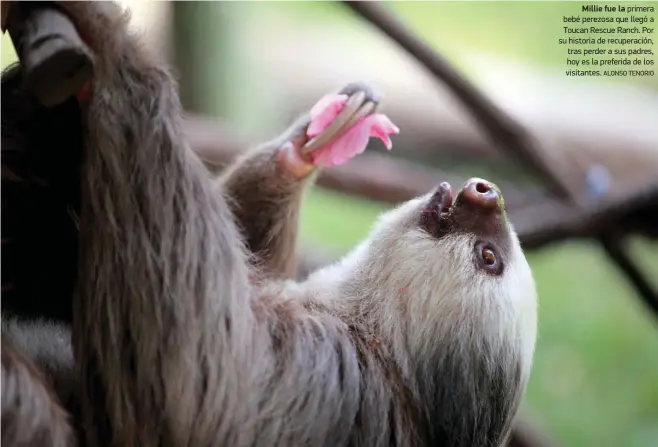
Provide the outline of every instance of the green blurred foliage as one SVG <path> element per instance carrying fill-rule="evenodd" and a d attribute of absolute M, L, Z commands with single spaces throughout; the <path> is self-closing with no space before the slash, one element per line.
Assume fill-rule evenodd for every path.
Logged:
<path fill-rule="evenodd" d="M 9 38 L 8 34 L 2 35 L 0 50 L 1 62 L 3 70 L 7 65 L 13 63 L 16 59 L 16 53 L 10 38 Z"/>

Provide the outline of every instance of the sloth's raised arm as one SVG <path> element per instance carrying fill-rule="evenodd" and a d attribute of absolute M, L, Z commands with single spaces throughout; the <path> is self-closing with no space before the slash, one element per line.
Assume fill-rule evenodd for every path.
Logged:
<path fill-rule="evenodd" d="M 344 151 L 346 138 L 351 149 L 359 144 L 354 139 L 357 124 L 363 126 L 375 110 L 379 101 L 379 95 L 364 82 L 352 82 L 337 91 L 335 95 L 343 95 L 348 98 L 340 112 L 323 131 L 316 135 L 317 128 L 310 131 L 314 138 L 309 138 L 309 130 L 319 123 L 312 120 L 313 111 L 303 115 L 284 132 L 272 141 L 244 154 L 224 171 L 220 178 L 220 184 L 231 199 L 229 203 L 246 240 L 247 248 L 253 253 L 262 273 L 271 278 L 292 278 L 296 272 L 296 245 L 299 215 L 304 188 L 322 163 L 310 152 L 317 150 L 333 153 Z M 398 132 L 391 122 L 391 128 L 382 127 L 381 132 Z M 321 99 L 316 106 L 331 100 L 331 94 Z M 382 117 L 374 117 L 380 127 Z"/>
<path fill-rule="evenodd" d="M 299 215 L 304 188 L 311 176 L 310 172 L 313 168 L 309 167 L 307 172 L 297 174 L 289 169 L 286 158 L 292 156 L 306 142 L 305 131 L 308 121 L 303 119 L 293 125 L 276 139 L 244 154 L 232 164 L 220 175 L 219 182 L 229 199 L 229 203 L 239 228 L 244 236 L 248 250 L 254 254 L 261 273 L 271 278 L 292 278 L 296 272 L 296 249 Z"/>
<path fill-rule="evenodd" d="M 250 376 L 248 369 L 251 344 L 248 270 L 237 229 L 224 198 L 215 189 L 203 166 L 187 145 L 182 131 L 180 106 L 173 78 L 126 31 L 126 19 L 117 5 L 105 2 L 62 2 L 58 5 L 67 11 L 97 57 L 90 102 L 85 113 L 85 159 L 82 171 L 82 203 L 80 221 L 80 261 L 78 290 L 73 303 L 73 344 L 82 390 L 83 421 L 90 445 L 155 445 L 166 441 L 170 445 L 211 445 L 213 429 L 227 425 L 238 426 L 241 413 L 212 411 L 238 401 L 249 407 Z M 231 376 L 231 385 L 217 390 L 219 376 Z"/>

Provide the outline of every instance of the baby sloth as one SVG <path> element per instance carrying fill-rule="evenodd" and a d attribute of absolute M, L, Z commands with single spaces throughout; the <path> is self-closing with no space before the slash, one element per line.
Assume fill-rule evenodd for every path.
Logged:
<path fill-rule="evenodd" d="M 497 186 L 483 179 L 471 178 L 454 197 L 451 185 L 441 182 L 434 191 L 410 201 L 382 215 L 369 237 L 341 261 L 313 273 L 304 282 L 271 279 L 257 282 L 252 305 L 259 354 L 251 369 L 260 373 L 259 406 L 247 420 L 256 425 L 247 445 L 472 446 L 502 446 L 508 436 L 530 373 L 536 336 L 536 291 L 533 278 L 513 228 L 507 218 L 503 196 Z M 248 179 L 260 186 L 259 199 L 270 201 L 259 208 L 269 227 L 278 229 L 277 237 L 261 239 L 257 253 L 287 253 L 280 241 L 296 237 L 296 224 L 281 217 L 297 210 L 302 181 L 273 198 L 271 175 L 253 169 L 259 156 L 248 156 L 227 171 L 225 184 L 241 210 L 248 195 L 246 188 L 231 187 L 231 178 Z M 254 215 L 238 222 L 258 222 Z M 304 140 L 301 136 L 292 139 L 299 146 Z M 257 234 L 252 227 L 246 234 Z"/>
<path fill-rule="evenodd" d="M 332 417 L 354 422 L 354 435 L 361 445 L 501 446 L 507 437 L 531 370 L 536 334 L 536 291 L 531 272 L 514 231 L 507 219 L 503 197 L 497 186 L 485 180 L 474 178 L 466 182 L 454 199 L 451 185 L 442 182 L 433 192 L 405 203 L 382 216 L 368 238 L 340 262 L 316 272 L 300 285 L 287 285 L 286 292 L 302 301 L 309 312 L 308 319 L 323 328 L 317 330 L 325 338 L 330 329 L 349 338 L 351 345 L 336 347 L 340 361 L 317 358 L 315 364 L 328 378 L 332 372 L 343 395 L 334 397 L 340 404 L 340 411 Z M 317 411 L 330 416 L 335 408 L 324 410 L 318 406 Z"/>
<path fill-rule="evenodd" d="M 254 151 L 225 172 L 223 185 L 234 200 L 234 210 L 251 251 L 257 254 L 270 277 L 255 282 L 254 323 L 265 347 L 253 368 L 266 378 L 259 393 L 261 406 L 249 420 L 260 421 L 249 445 L 382 445 L 501 446 L 507 438 L 530 373 L 535 344 L 537 296 L 532 274 L 513 228 L 507 218 L 503 195 L 496 185 L 478 177 L 468 180 L 454 198 L 450 184 L 441 182 L 435 190 L 382 215 L 369 237 L 340 262 L 314 272 L 303 282 L 276 280 L 291 275 L 283 272 L 293 251 L 284 245 L 295 243 L 300 196 L 313 165 L 294 158 L 306 140 L 302 129 L 292 128 L 269 150 Z M 361 89 L 375 103 L 377 95 L 364 84 L 349 84 L 340 93 Z M 280 170 L 277 178 L 264 169 L 263 154 L 273 154 L 265 158 Z M 254 197 L 259 198 L 258 216 L 254 210 Z M 264 230 L 255 230 L 259 221 Z"/>

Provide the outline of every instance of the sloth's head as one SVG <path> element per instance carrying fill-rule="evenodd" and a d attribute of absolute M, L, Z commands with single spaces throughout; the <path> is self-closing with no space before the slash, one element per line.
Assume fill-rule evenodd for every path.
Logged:
<path fill-rule="evenodd" d="M 536 290 L 531 271 L 520 246 L 517 236 L 507 218 L 503 196 L 497 186 L 485 180 L 474 178 L 466 182 L 461 190 L 454 195 L 450 184 L 442 183 L 431 193 L 412 200 L 381 216 L 367 240 L 348 256 L 340 267 L 350 271 L 348 285 L 342 287 L 342 295 L 352 297 L 359 315 L 370 315 L 375 331 L 395 342 L 404 344 L 400 349 L 408 352 L 412 358 L 430 354 L 435 347 L 447 343 L 456 348 L 482 347 L 493 356 L 504 353 L 513 355 L 519 365 L 522 377 L 528 374 L 533 353 L 536 333 Z"/>
<path fill-rule="evenodd" d="M 313 296 L 334 307 L 362 339 L 380 339 L 379 350 L 391 377 L 401 379 L 427 422 L 427 435 L 433 444 L 449 444 L 458 438 L 463 445 L 501 445 L 509 430 L 530 372 L 535 343 L 537 298 L 534 281 L 517 236 L 507 218 L 503 197 L 497 185 L 475 178 L 468 181 L 456 195 L 449 184 L 443 183 L 426 195 L 412 200 L 381 216 L 369 237 L 342 261 L 309 277 Z"/>

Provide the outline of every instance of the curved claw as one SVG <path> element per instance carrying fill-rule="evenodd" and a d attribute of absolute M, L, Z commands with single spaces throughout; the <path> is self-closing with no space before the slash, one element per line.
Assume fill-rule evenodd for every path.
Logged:
<path fill-rule="evenodd" d="M 367 99 L 377 104 L 379 103 L 381 99 L 379 94 L 375 91 L 367 84 L 363 82 L 351 82 L 340 89 L 339 94 L 344 94 L 350 96 L 352 96 L 361 90 L 365 94 Z"/>
<path fill-rule="evenodd" d="M 378 103 L 371 101 L 366 101 L 356 113 L 355 112 L 345 125 L 340 133 L 341 135 L 345 132 L 351 128 L 360 120 L 365 117 L 374 113 L 378 107 Z"/>
<path fill-rule="evenodd" d="M 300 152 L 305 154 L 326 146 L 334 141 L 345 133 L 355 125 L 361 119 L 375 112 L 379 102 L 379 96 L 374 93 L 370 87 L 360 83 L 351 83 L 341 89 L 338 94 L 342 94 L 351 95 L 344 108 L 338 116 L 322 133 L 306 143 Z"/>
<path fill-rule="evenodd" d="M 345 131 L 344 127 L 349 122 L 352 117 L 361 107 L 365 98 L 365 94 L 362 90 L 350 97 L 344 108 L 335 120 L 319 135 L 308 142 L 301 150 L 302 154 L 318 149 L 327 145 Z"/>

